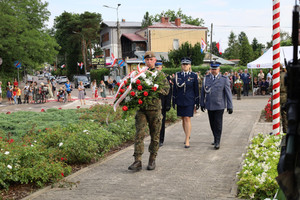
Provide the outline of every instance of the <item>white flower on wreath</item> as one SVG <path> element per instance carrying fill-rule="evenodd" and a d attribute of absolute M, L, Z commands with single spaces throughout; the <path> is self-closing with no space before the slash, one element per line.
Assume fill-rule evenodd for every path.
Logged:
<path fill-rule="evenodd" d="M 146 84 L 150 86 L 151 85 L 153 85 L 153 82 L 149 79 L 145 79 Z"/>
<path fill-rule="evenodd" d="M 154 71 L 156 72 L 152 73 L 152 75 L 155 79 L 158 73 L 158 71 Z"/>
<path fill-rule="evenodd" d="M 154 88 L 155 86 L 157 90 L 159 86 L 158 84 L 154 84 Z"/>
<path fill-rule="evenodd" d="M 123 101 L 128 102 L 132 99 L 131 98 L 130 96 L 126 96 L 125 100 Z"/>

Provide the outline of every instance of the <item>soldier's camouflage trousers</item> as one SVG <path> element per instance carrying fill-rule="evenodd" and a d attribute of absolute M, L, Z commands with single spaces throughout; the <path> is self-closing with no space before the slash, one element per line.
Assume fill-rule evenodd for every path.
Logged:
<path fill-rule="evenodd" d="M 143 111 L 139 110 L 136 114 L 135 119 L 136 132 L 134 150 L 134 154 L 135 160 L 141 160 L 142 155 L 144 152 L 144 138 L 146 133 L 147 127 L 147 123 L 149 128 L 150 132 L 151 140 L 148 150 L 149 148 L 150 155 L 156 157 L 158 149 L 159 149 L 159 140 L 161 125 L 162 117 L 161 110 L 151 110 Z"/>

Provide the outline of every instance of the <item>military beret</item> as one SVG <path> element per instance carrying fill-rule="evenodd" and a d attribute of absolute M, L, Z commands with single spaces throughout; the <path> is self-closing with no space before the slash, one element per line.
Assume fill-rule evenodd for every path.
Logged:
<path fill-rule="evenodd" d="M 214 62 L 211 62 L 210 66 L 212 69 L 216 69 L 222 64 L 219 62 L 213 61 Z"/>
<path fill-rule="evenodd" d="M 150 51 L 147 51 L 144 56 L 144 58 L 150 58 L 155 57 L 155 56 L 154 52 Z"/>
<path fill-rule="evenodd" d="M 187 57 L 185 57 L 181 59 L 181 64 L 191 64 L 191 59 Z"/>

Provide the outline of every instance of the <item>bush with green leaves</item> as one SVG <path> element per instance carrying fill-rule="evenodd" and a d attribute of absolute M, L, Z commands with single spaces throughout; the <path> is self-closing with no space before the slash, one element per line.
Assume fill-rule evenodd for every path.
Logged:
<path fill-rule="evenodd" d="M 280 146 L 282 135 L 274 136 L 276 135 L 267 135 L 259 134 L 253 138 L 244 159 L 242 169 L 237 175 L 239 179 L 237 183 L 238 187 L 238 197 L 246 199 L 262 199 L 269 198 L 274 196 L 279 187 L 275 179 L 278 175 L 277 170 L 277 165 L 279 160 L 280 152 Z"/>
<path fill-rule="evenodd" d="M 36 140 L 29 141 L 11 142 L 11 140 L 0 139 L 0 188 L 8 188 L 10 184 L 15 183 L 19 183 L 24 184 L 33 183 L 38 186 L 42 186 L 46 183 L 56 182 L 61 179 L 65 176 L 71 173 L 71 167 L 66 165 L 63 161 L 58 160 L 48 155 L 52 154 L 51 150 L 47 149 L 45 145 Z"/>

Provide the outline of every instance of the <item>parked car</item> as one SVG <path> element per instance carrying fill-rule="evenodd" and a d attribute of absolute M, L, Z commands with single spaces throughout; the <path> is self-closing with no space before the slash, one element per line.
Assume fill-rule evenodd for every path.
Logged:
<path fill-rule="evenodd" d="M 44 75 L 43 74 L 39 74 L 37 75 L 38 79 L 39 80 L 43 80 L 44 79 Z"/>
<path fill-rule="evenodd" d="M 80 75 L 78 76 L 74 76 L 74 82 L 75 88 L 78 88 L 79 82 L 82 81 L 84 86 L 85 87 L 90 88 L 90 82 L 87 76 L 85 75 Z"/>
<path fill-rule="evenodd" d="M 69 79 L 65 76 L 61 76 L 57 79 L 57 83 L 60 84 L 66 83 L 68 80 Z"/>
<path fill-rule="evenodd" d="M 53 76 L 48 76 L 47 80 L 50 80 L 55 79 L 53 80 L 57 79 Z"/>

